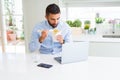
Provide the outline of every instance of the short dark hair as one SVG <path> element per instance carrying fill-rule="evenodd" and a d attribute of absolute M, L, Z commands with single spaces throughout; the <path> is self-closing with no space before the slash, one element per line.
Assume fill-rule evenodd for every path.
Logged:
<path fill-rule="evenodd" d="M 51 13 L 52 14 L 56 14 L 60 13 L 60 9 L 59 6 L 53 3 L 53 4 L 48 5 L 46 9 L 46 15 L 49 15 Z"/>

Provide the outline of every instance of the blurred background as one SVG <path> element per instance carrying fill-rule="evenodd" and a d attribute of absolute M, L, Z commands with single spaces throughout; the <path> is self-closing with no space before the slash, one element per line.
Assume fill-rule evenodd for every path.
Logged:
<path fill-rule="evenodd" d="M 19 53 L 24 53 L 29 52 L 28 47 L 28 45 L 30 38 L 31 31 L 35 24 L 45 19 L 44 17 L 45 13 L 45 9 L 47 5 L 51 3 L 55 3 L 59 5 L 61 9 L 61 20 L 65 21 L 71 27 L 73 31 L 73 36 L 80 35 L 105 35 L 114 34 L 119 35 L 120 33 L 120 1 L 118 0 L 99 0 L 101 1 L 95 0 L 52 0 L 28 0 L 0 0 L 0 52 Z M 73 29 L 76 28 L 78 29 Z M 79 33 L 74 33 L 77 32 Z"/>

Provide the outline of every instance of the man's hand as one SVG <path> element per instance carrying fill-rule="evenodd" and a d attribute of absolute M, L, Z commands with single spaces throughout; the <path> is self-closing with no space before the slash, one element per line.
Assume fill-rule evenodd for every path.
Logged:
<path fill-rule="evenodd" d="M 57 35 L 56 38 L 62 45 L 64 42 L 62 35 Z"/>
<path fill-rule="evenodd" d="M 39 39 L 39 42 L 42 43 L 44 41 L 48 34 L 48 30 L 43 30 L 41 33 L 41 35 Z"/>

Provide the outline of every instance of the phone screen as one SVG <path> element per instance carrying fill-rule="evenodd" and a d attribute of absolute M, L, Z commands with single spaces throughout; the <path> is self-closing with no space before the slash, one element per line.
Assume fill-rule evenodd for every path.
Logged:
<path fill-rule="evenodd" d="M 54 65 L 43 63 L 41 63 L 36 66 L 46 68 L 50 68 Z"/>

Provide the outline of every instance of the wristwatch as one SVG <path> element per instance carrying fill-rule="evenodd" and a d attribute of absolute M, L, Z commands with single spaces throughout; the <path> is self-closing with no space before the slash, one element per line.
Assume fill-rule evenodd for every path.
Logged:
<path fill-rule="evenodd" d="M 65 42 L 65 40 L 63 40 L 63 45 Z"/>

